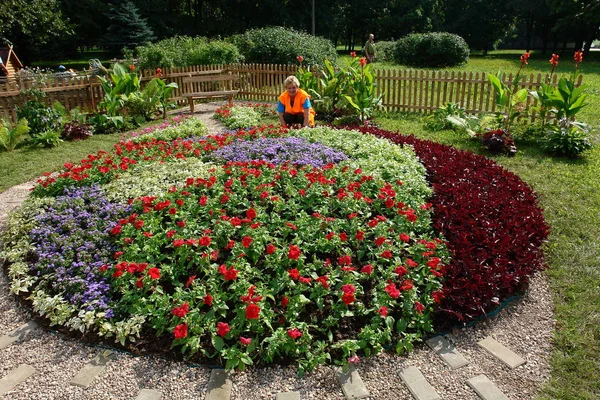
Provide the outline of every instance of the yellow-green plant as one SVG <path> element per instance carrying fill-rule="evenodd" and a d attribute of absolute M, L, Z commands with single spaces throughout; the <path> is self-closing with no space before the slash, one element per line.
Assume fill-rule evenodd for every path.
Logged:
<path fill-rule="evenodd" d="M 28 123 L 26 119 L 21 119 L 15 127 L 11 127 L 7 121 L 3 120 L 0 123 L 0 144 L 5 150 L 10 152 L 13 151 L 16 146 L 20 141 L 22 137 L 28 133 L 30 129 Z"/>

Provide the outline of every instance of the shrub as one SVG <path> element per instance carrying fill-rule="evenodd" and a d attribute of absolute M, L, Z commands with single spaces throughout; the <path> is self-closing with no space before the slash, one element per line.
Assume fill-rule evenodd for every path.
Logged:
<path fill-rule="evenodd" d="M 236 45 L 245 58 L 245 62 L 256 63 L 283 64 L 297 64 L 297 56 L 303 56 L 305 64 L 312 65 L 323 65 L 326 58 L 334 62 L 338 56 L 331 41 L 289 28 L 279 27 L 269 27 L 267 28 L 253 29 L 239 35 L 235 35 L 227 39 Z"/>
<path fill-rule="evenodd" d="M 566 118 L 562 118 L 556 125 L 550 125 L 546 130 L 541 140 L 541 147 L 546 151 L 553 154 L 575 158 L 593 146 L 588 136 L 590 128 L 589 125 L 572 121 Z"/>
<path fill-rule="evenodd" d="M 495 309 L 506 299 L 525 290 L 532 275 L 545 267 L 541 248 L 549 233 L 549 227 L 546 223 L 533 190 L 517 176 L 484 157 L 440 144 L 371 127 L 359 128 L 362 132 L 388 139 L 397 144 L 407 144 L 413 146 L 417 155 L 427 168 L 430 184 L 434 187 L 433 204 L 433 223 L 436 230 L 445 236 L 451 255 L 451 261 L 444 271 L 444 298 L 436 311 L 438 328 L 448 327 L 458 321 L 469 321 Z"/>
<path fill-rule="evenodd" d="M 376 44 L 376 51 L 377 61 L 382 62 L 390 62 L 390 63 L 395 61 L 396 43 L 395 41 L 378 41 Z"/>
<path fill-rule="evenodd" d="M 33 145 L 38 146 L 49 148 L 58 146 L 62 141 L 60 132 L 56 130 L 47 130 L 37 134 L 33 136 L 33 140 L 32 141 Z"/>
<path fill-rule="evenodd" d="M 517 151 L 515 143 L 513 139 L 503 130 L 499 129 L 486 132 L 482 135 L 481 134 L 482 139 L 481 140 L 482 146 L 486 148 L 490 153 L 495 154 L 505 154 L 509 156 L 514 156 Z"/>
<path fill-rule="evenodd" d="M 419 33 L 407 35 L 397 41 L 395 54 L 396 61 L 401 64 L 419 67 L 445 67 L 458 65 L 467 62 L 469 54 L 469 49 L 467 44 L 462 37 L 457 35 L 443 32 L 436 32 L 434 33 Z"/>
<path fill-rule="evenodd" d="M 228 64 L 237 63 L 243 61 L 242 57 L 236 46 L 228 42 L 219 40 L 212 40 L 202 37 L 175 36 L 149 45 L 137 47 L 138 61 L 138 65 L 142 69 L 168 68 L 210 64 Z"/>
<path fill-rule="evenodd" d="M 17 117 L 20 119 L 26 119 L 30 128 L 29 133 L 32 137 L 45 131 L 56 130 L 60 129 L 62 121 L 62 117 L 60 112 L 51 107 L 49 107 L 37 100 L 29 100 L 20 107 L 16 107 L 17 113 Z"/>

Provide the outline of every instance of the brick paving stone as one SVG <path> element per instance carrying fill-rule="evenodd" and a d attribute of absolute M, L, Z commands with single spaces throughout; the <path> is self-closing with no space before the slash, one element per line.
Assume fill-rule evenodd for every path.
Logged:
<path fill-rule="evenodd" d="M 137 396 L 135 400 L 160 400 L 162 397 L 162 392 L 154 390 L 146 389 L 141 389 Z"/>
<path fill-rule="evenodd" d="M 103 372 L 106 367 L 107 363 L 114 358 L 114 353 L 108 350 L 104 350 L 99 354 L 91 361 L 82 368 L 79 372 L 70 382 L 70 384 L 75 386 L 86 387 L 90 385 L 94 378 Z"/>
<path fill-rule="evenodd" d="M 478 345 L 487 351 L 498 359 L 510 368 L 514 369 L 526 362 L 524 359 L 517 354 L 494 339 L 490 337 L 488 337 L 478 342 Z"/>
<path fill-rule="evenodd" d="M 453 369 L 459 368 L 468 364 L 469 362 L 445 337 L 441 336 L 436 336 L 426 341 L 427 345 L 439 355 L 440 355 L 445 362 Z"/>
<path fill-rule="evenodd" d="M 282 393 L 278 393 L 276 396 L 276 400 L 300 400 L 300 393 L 298 392 L 284 392 Z"/>
<path fill-rule="evenodd" d="M 467 384 L 484 400 L 509 400 L 507 396 L 498 389 L 497 386 L 484 375 L 482 374 L 467 380 Z"/>
<path fill-rule="evenodd" d="M 362 399 L 370 396 L 369 392 L 365 386 L 357 370 L 352 367 L 348 372 L 343 372 L 341 368 L 337 371 L 338 379 L 342 387 L 342 390 L 347 400 Z"/>
<path fill-rule="evenodd" d="M 213 369 L 208 383 L 208 392 L 205 400 L 229 400 L 231 395 L 232 386 L 232 382 L 226 370 L 220 369 Z"/>
<path fill-rule="evenodd" d="M 33 321 L 30 321 L 9 333 L 1 337 L 0 338 L 0 350 L 5 348 L 22 339 L 30 332 L 37 328 L 37 324 Z"/>
<path fill-rule="evenodd" d="M 417 367 L 411 366 L 402 371 L 400 375 L 402 379 L 415 399 L 420 400 L 441 400 L 441 398 L 429 383 L 421 372 Z"/>
<path fill-rule="evenodd" d="M 20 384 L 26 380 L 37 371 L 31 366 L 25 364 L 21 364 L 18 368 L 11 372 L 6 376 L 0 379 L 0 396 L 1 396 L 17 387 Z"/>

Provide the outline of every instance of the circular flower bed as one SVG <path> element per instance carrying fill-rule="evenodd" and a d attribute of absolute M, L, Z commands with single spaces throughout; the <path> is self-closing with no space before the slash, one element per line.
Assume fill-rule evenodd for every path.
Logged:
<path fill-rule="evenodd" d="M 320 128 L 292 131 L 270 127 L 213 135 L 191 129 L 195 121 L 182 121 L 165 136 L 156 131 L 117 144 L 113 153 L 101 152 L 40 180 L 33 196 L 10 220 L 2 241 L 13 293 L 25 293 L 36 311 L 58 326 L 113 338 L 124 346 L 139 338 L 172 347 L 195 360 L 216 358 L 229 368 L 294 359 L 302 371 L 332 360 L 343 364 L 356 359 L 356 353 L 370 355 L 390 345 L 400 352 L 411 349 L 413 342 L 434 331 L 434 318 L 470 320 L 524 287 L 529 275 L 542 266 L 539 247 L 548 231 L 531 190 L 516 177 L 481 157 L 371 128 L 368 133 Z M 415 146 L 398 146 L 375 135 Z"/>

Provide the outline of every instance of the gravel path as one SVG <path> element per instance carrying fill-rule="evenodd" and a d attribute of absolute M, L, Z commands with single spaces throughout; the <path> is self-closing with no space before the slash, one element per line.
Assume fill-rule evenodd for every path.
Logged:
<path fill-rule="evenodd" d="M 540 273 L 532 279 L 530 288 L 523 298 L 510 304 L 496 316 L 472 327 L 454 330 L 453 340 L 457 350 L 471 362 L 466 366 L 453 371 L 432 351 L 424 344 L 420 344 L 406 357 L 387 352 L 374 357 L 362 359 L 357 368 L 373 399 L 411 399 L 411 395 L 399 376 L 401 370 L 409 366 L 418 367 L 443 400 L 477 400 L 477 394 L 465 384 L 466 380 L 479 374 L 485 374 L 512 400 L 533 399 L 541 386 L 548 380 L 552 333 L 555 325 L 551 293 L 546 277 Z M 84 365 L 104 349 L 86 345 L 38 328 L 23 340 L 0 351 L 0 379 L 21 364 L 30 364 L 38 372 L 24 384 L 4 396 L 9 399 L 133 399 L 141 388 L 160 390 L 164 399 L 202 399 L 206 393 L 210 370 L 207 366 L 193 366 L 149 356 L 139 357 L 120 352 L 88 389 L 72 386 L 68 383 Z M 232 400 L 274 399 L 278 392 L 299 391 L 302 399 L 344 399 L 333 367 L 324 366 L 300 379 L 294 367 L 275 366 L 235 373 L 233 377 Z M 10 293 L 7 277 L 0 271 L 0 336 L 9 332 L 31 319 L 29 311 L 21 307 Z M 489 335 L 524 358 L 528 362 L 512 371 L 478 346 L 477 342 Z M 19 205 L 28 195 L 31 182 L 8 189 L 0 195 L 0 225 L 8 211 Z M 204 121 L 213 134 L 223 127 L 210 117 L 220 103 L 198 104 L 194 115 Z M 189 109 L 175 111 L 189 115 Z"/>

